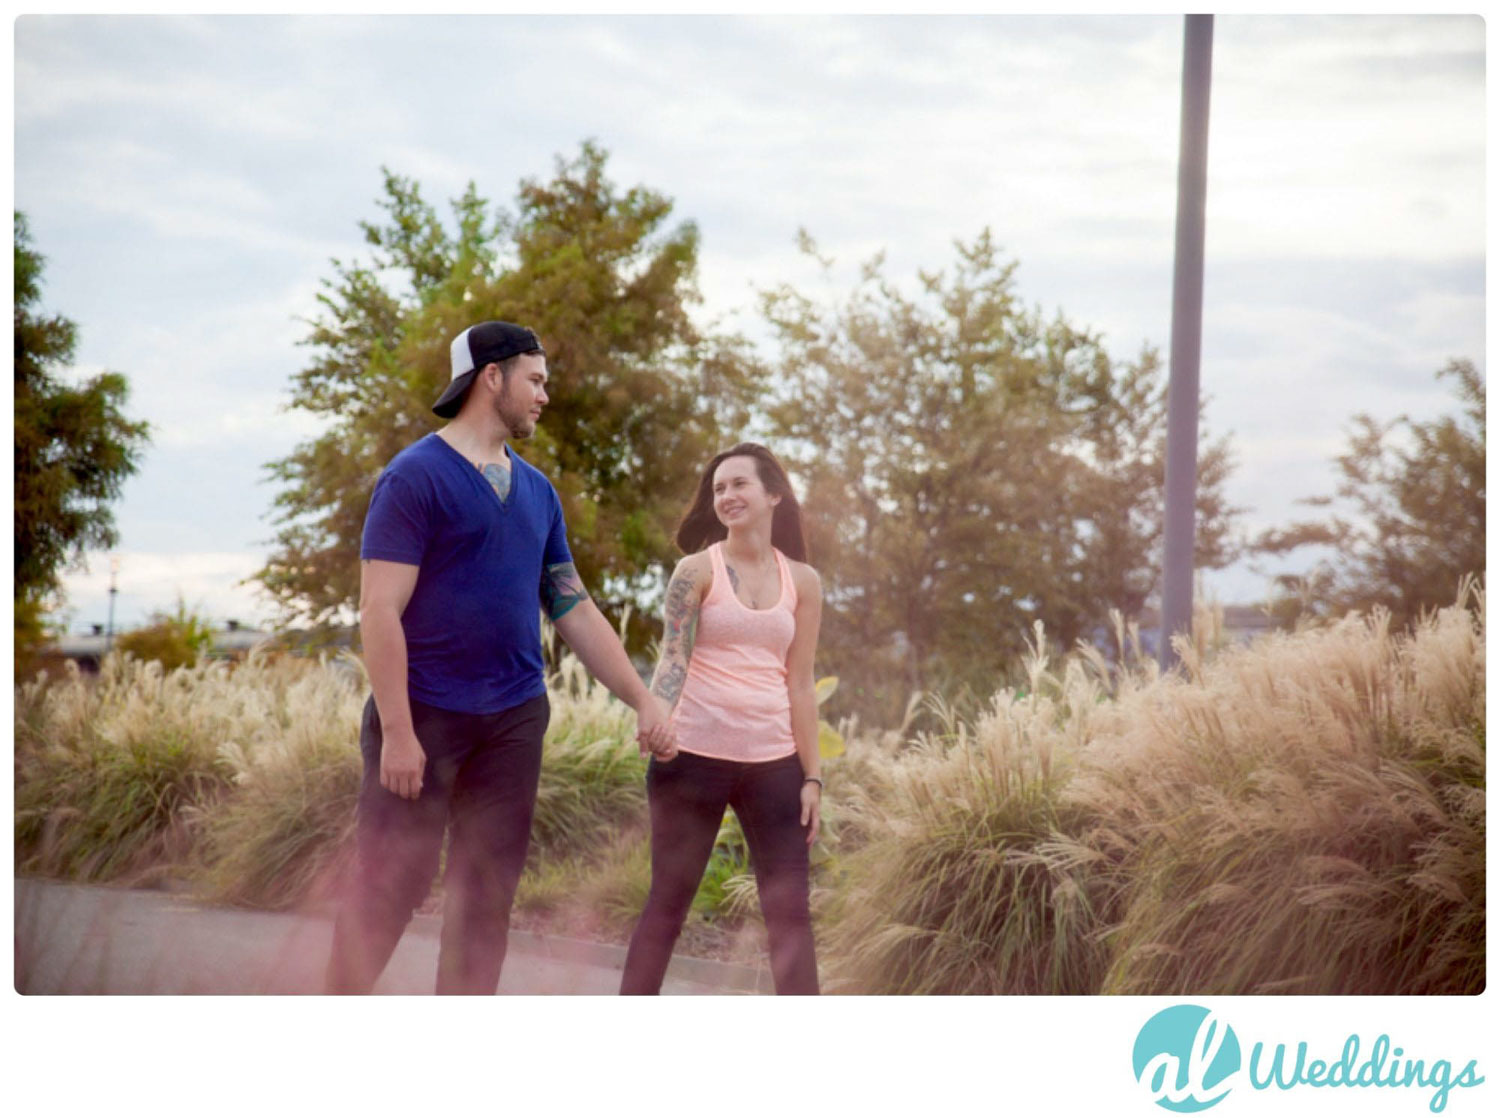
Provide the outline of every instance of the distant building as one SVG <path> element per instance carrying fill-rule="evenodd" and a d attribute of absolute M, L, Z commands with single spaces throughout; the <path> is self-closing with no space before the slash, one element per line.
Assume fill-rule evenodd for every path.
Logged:
<path fill-rule="evenodd" d="M 82 672 L 96 675 L 107 649 L 108 639 L 105 634 L 103 625 L 95 624 L 88 633 L 66 634 L 57 641 L 51 650 L 76 663 Z M 221 659 L 241 659 L 256 646 L 273 638 L 274 634 L 262 630 L 245 627 L 235 620 L 229 620 L 223 629 L 214 633 L 210 656 Z"/>
<path fill-rule="evenodd" d="M 1248 644 L 1258 637 L 1277 628 L 1276 622 L 1263 607 L 1247 605 L 1226 605 L 1221 607 L 1224 635 L 1231 644 L 1243 646 Z M 1145 607 L 1138 621 L 1141 646 L 1144 654 L 1155 657 L 1160 649 L 1160 614 L 1156 608 Z"/>

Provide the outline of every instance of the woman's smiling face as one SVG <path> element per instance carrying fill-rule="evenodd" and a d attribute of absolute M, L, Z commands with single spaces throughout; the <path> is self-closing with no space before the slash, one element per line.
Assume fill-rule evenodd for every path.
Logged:
<path fill-rule="evenodd" d="M 769 518 L 779 499 L 768 494 L 760 478 L 754 458 L 742 455 L 725 458 L 714 471 L 713 488 L 715 513 L 720 522 L 728 527 L 753 523 L 760 517 Z"/>

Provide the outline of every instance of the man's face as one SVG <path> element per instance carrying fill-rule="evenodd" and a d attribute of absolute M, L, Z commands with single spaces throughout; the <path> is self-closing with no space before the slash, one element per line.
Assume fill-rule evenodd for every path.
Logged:
<path fill-rule="evenodd" d="M 503 376 L 501 390 L 495 399 L 498 416 L 512 437 L 522 439 L 528 438 L 533 434 L 542 409 L 549 402 L 545 387 L 548 377 L 545 356 L 540 354 L 526 354 L 518 357 L 507 375 Z"/>

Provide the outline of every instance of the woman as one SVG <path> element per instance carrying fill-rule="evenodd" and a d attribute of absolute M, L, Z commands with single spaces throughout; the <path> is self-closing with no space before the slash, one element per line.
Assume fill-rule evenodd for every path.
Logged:
<path fill-rule="evenodd" d="M 808 853 L 819 829 L 821 790 L 813 664 L 821 612 L 821 585 L 817 573 L 807 565 L 800 510 L 782 467 L 766 447 L 745 442 L 712 459 L 675 537 L 686 556 L 678 563 L 666 591 L 664 644 L 651 688 L 673 711 L 669 721 L 648 743 L 654 752 L 646 776 L 651 819 L 652 880 L 648 899 L 627 953 L 621 993 L 658 993 L 672 950 L 713 849 L 726 805 L 734 809 L 746 837 L 768 934 L 773 978 L 777 994 L 816 994 L 818 984 L 808 899 Z"/>

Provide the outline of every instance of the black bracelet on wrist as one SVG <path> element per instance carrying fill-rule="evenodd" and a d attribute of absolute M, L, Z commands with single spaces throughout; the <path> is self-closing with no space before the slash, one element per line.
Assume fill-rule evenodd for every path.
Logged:
<path fill-rule="evenodd" d="M 812 776 L 804 777 L 804 784 L 811 782 L 819 784 L 820 790 L 823 786 L 823 781 L 820 777 Z"/>

